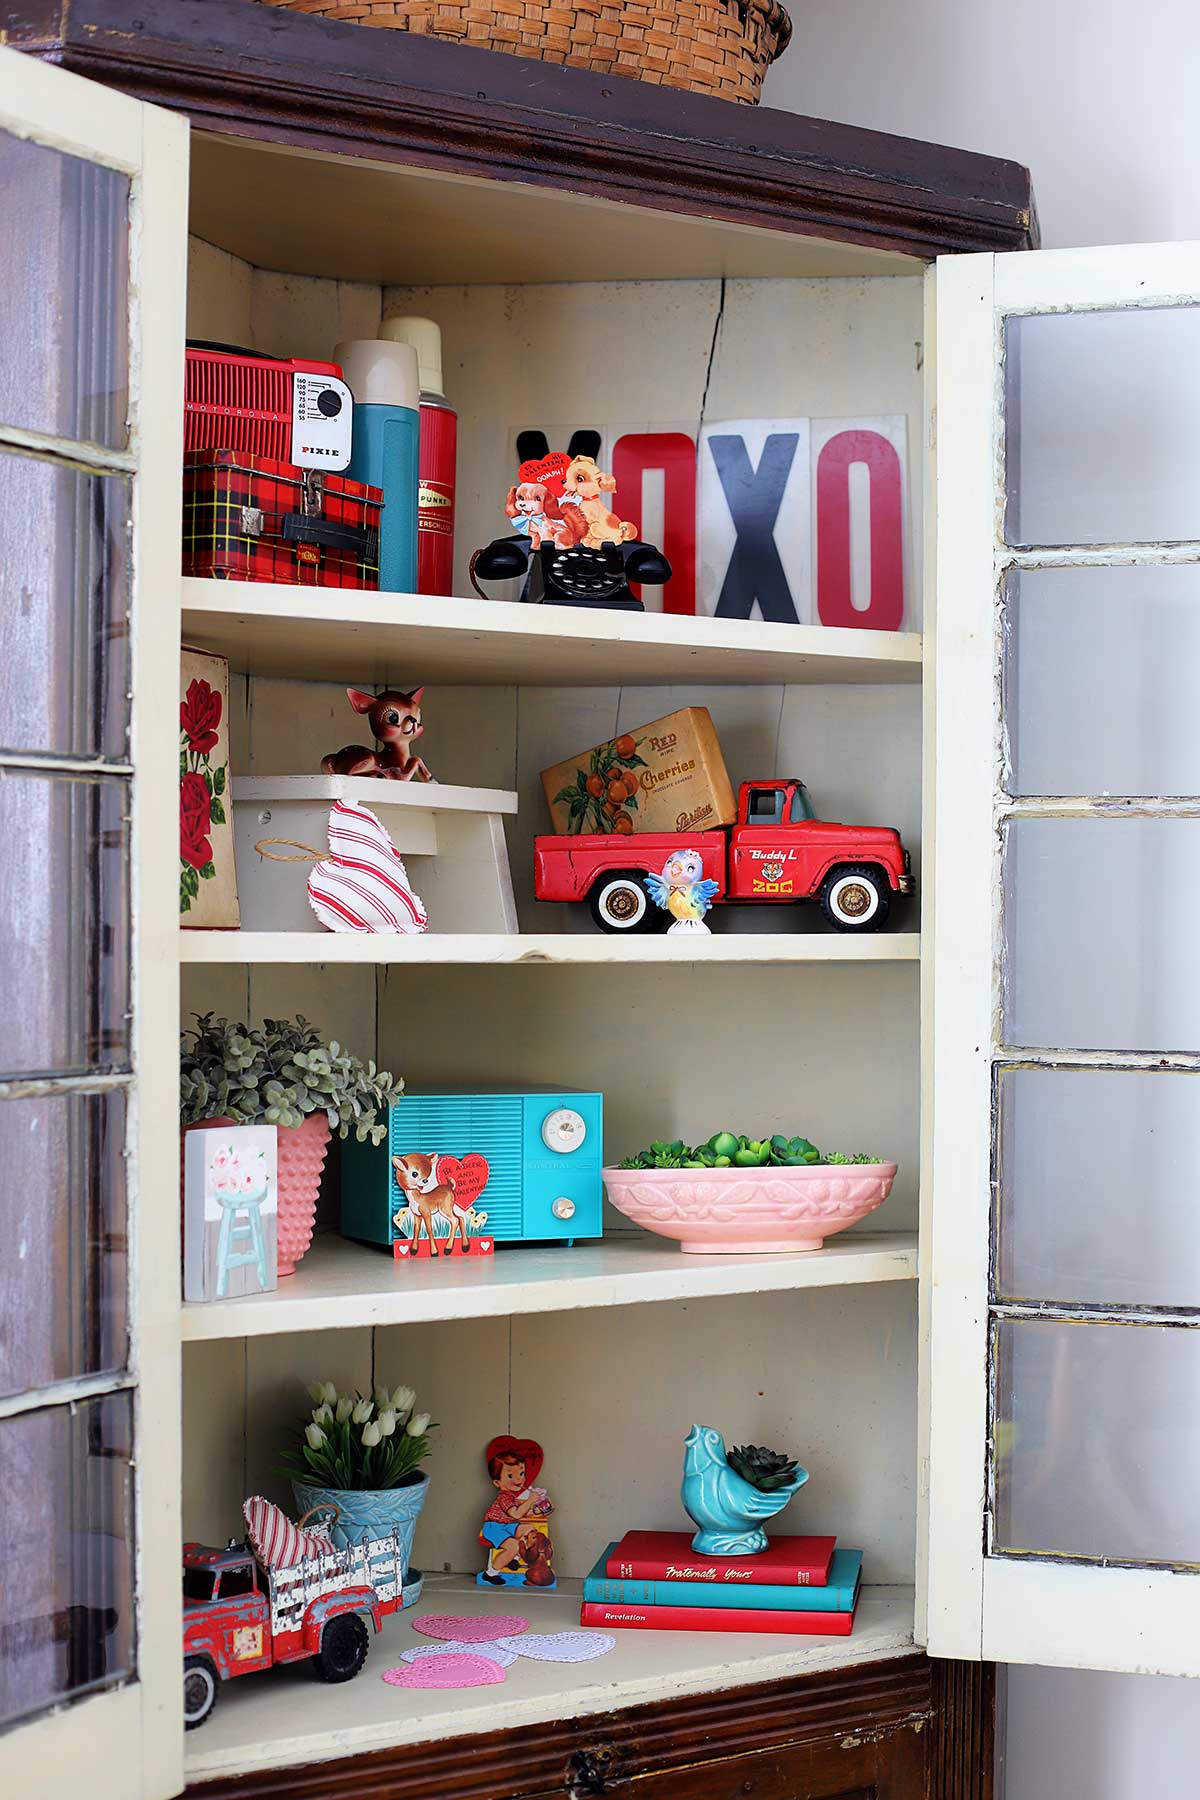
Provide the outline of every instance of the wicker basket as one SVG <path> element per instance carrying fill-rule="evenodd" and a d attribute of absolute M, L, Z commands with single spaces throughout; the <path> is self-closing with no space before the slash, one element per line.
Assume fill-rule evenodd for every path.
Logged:
<path fill-rule="evenodd" d="M 571 5 L 565 0 L 261 0 L 325 18 L 430 35 L 538 59 L 756 104 L 768 65 L 786 49 L 792 31 L 789 16 L 777 0 L 577 0 Z"/>

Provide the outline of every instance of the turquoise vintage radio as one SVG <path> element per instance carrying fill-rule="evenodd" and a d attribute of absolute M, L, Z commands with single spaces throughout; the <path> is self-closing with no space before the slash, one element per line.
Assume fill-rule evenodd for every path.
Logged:
<path fill-rule="evenodd" d="M 389 1108 L 387 1138 L 377 1146 L 348 1139 L 341 1144 L 341 1232 L 346 1236 L 408 1254 L 454 1243 L 454 1206 L 447 1203 L 442 1216 L 431 1197 L 456 1184 L 442 1175 L 449 1168 L 459 1176 L 460 1205 L 473 1231 L 498 1244 L 600 1237 L 602 1233 L 602 1097 L 598 1092 L 545 1091 L 408 1094 Z M 476 1182 L 469 1180 L 481 1157 L 486 1164 L 486 1181 L 475 1199 Z M 460 1195 L 472 1195 L 469 1207 Z"/>

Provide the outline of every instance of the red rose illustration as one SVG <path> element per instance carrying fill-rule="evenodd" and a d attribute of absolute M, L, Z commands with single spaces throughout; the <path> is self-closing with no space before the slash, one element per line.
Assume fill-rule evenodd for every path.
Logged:
<path fill-rule="evenodd" d="M 182 860 L 199 871 L 212 860 L 212 846 L 208 835 L 211 821 L 211 801 L 204 778 L 194 771 L 182 775 L 180 783 L 180 852 Z"/>
<path fill-rule="evenodd" d="M 189 685 L 185 699 L 180 704 L 181 731 L 188 737 L 190 750 L 197 755 L 206 755 L 214 749 L 218 741 L 218 732 L 222 711 L 222 697 L 203 679 L 193 679 Z"/>

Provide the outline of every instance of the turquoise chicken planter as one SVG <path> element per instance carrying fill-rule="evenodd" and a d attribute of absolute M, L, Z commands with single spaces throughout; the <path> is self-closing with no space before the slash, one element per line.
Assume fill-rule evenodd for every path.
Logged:
<path fill-rule="evenodd" d="M 696 1424 L 687 1437 L 681 1495 L 683 1507 L 698 1528 L 691 1545 L 696 1552 L 711 1556 L 747 1556 L 761 1553 L 769 1544 L 762 1522 L 777 1515 L 808 1478 L 807 1470 L 797 1469 L 796 1478 L 788 1487 L 764 1494 L 729 1467 L 724 1439 L 718 1430 Z"/>

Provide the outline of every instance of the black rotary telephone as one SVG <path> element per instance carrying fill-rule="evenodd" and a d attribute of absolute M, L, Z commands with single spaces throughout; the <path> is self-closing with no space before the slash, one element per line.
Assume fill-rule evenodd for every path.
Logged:
<path fill-rule="evenodd" d="M 644 611 L 643 603 L 630 592 L 630 581 L 660 584 L 671 578 L 671 565 L 659 549 L 638 539 L 592 547 L 579 543 L 566 547 L 544 542 L 536 551 L 527 535 L 517 534 L 495 540 L 475 553 L 470 564 L 471 583 L 480 597 L 489 598 L 477 579 L 498 580 L 525 577 L 521 601 L 629 611 Z M 522 463 L 548 455 L 548 441 L 541 432 L 528 431 L 517 434 L 517 450 Z M 599 432 L 583 430 L 573 433 L 567 455 L 595 457 L 601 443 Z"/>

